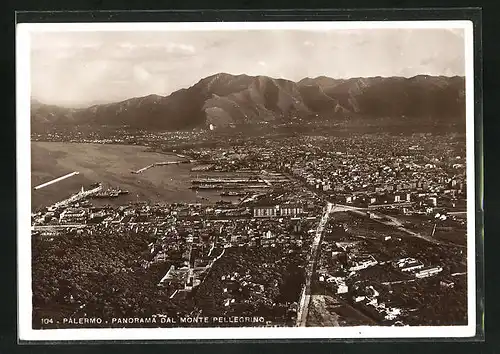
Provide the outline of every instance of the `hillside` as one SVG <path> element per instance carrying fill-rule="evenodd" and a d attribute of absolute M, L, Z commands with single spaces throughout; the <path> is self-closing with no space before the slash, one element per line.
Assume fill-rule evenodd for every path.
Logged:
<path fill-rule="evenodd" d="M 33 131 L 42 130 L 48 125 L 89 125 L 127 126 L 144 129 L 157 129 L 178 130 L 213 124 L 218 127 L 233 124 L 249 124 L 265 122 L 279 123 L 303 120 L 344 121 L 353 119 L 364 121 L 380 118 L 392 120 L 399 125 L 403 120 L 416 124 L 423 123 L 465 125 L 465 81 L 463 77 L 439 77 L 422 75 L 410 78 L 392 77 L 355 78 L 343 80 L 324 77 L 306 78 L 298 82 L 261 76 L 234 75 L 220 73 L 203 79 L 189 88 L 176 91 L 168 96 L 151 95 L 108 104 L 95 105 L 87 108 L 65 108 L 32 102 L 31 122 Z"/>

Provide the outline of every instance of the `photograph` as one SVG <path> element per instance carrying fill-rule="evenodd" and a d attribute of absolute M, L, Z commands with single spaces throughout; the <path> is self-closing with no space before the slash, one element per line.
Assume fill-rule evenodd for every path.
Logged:
<path fill-rule="evenodd" d="M 16 28 L 18 253 L 19 339 L 28 341 L 67 340 L 302 339 L 472 337 L 476 335 L 474 108 L 473 22 L 449 20 L 445 21 L 383 21 L 88 23 L 20 23 Z"/>

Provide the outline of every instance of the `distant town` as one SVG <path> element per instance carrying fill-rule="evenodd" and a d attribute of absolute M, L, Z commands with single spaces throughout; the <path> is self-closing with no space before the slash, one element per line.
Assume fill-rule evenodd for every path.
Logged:
<path fill-rule="evenodd" d="M 65 196 L 54 202 L 32 206 L 33 328 L 68 328 L 76 325 L 92 327 L 211 326 L 341 326 L 372 325 L 397 326 L 467 324 L 466 150 L 464 134 L 390 133 L 346 134 L 318 129 L 301 133 L 297 127 L 262 128 L 248 132 L 212 127 L 168 133 L 124 128 L 98 131 L 79 129 L 56 130 L 32 135 L 32 151 L 37 143 L 71 145 L 131 145 L 165 157 L 124 171 L 120 177 L 101 180 L 91 177 L 76 188 L 62 189 L 62 184 L 85 176 L 76 162 L 66 170 L 48 175 L 44 171 L 31 193 L 51 193 L 49 187 Z M 156 187 L 145 184 L 150 173 L 165 181 L 181 167 L 186 175 L 180 192 L 194 196 L 192 200 L 168 198 L 142 199 L 136 189 Z M 240 318 L 236 321 L 200 322 L 192 318 Z M 161 321 L 162 318 L 189 318 L 189 321 Z"/>

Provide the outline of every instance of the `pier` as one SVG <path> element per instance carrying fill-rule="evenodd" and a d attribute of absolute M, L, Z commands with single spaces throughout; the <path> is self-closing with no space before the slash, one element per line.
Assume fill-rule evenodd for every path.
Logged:
<path fill-rule="evenodd" d="M 102 190 L 102 186 L 100 184 L 98 187 L 85 191 L 82 186 L 82 190 L 79 193 L 75 194 L 70 197 L 66 199 L 56 203 L 49 207 L 49 210 L 54 209 L 65 206 L 89 196 Z"/>
<path fill-rule="evenodd" d="M 136 171 L 132 171 L 132 173 L 137 174 L 139 174 L 151 168 L 158 166 L 172 165 L 176 165 L 185 163 L 189 163 L 190 161 L 185 160 L 183 161 L 173 161 L 159 162 L 151 164 L 140 169 Z"/>
<path fill-rule="evenodd" d="M 192 184 L 203 184 L 218 183 L 216 184 L 223 183 L 258 183 L 260 182 L 265 183 L 260 178 L 256 177 L 254 178 L 200 178 L 194 179 L 192 180 Z"/>
<path fill-rule="evenodd" d="M 264 184 L 201 184 L 199 185 L 194 185 L 189 187 L 190 189 L 197 190 L 238 190 L 253 189 L 251 190 L 260 189 L 265 190 L 270 188 L 268 185 Z"/>
<path fill-rule="evenodd" d="M 50 185 L 61 181 L 68 178 L 79 174 L 78 170 L 60 177 L 56 178 L 52 180 L 39 185 L 35 187 L 34 186 L 34 190 L 37 190 L 45 187 Z"/>

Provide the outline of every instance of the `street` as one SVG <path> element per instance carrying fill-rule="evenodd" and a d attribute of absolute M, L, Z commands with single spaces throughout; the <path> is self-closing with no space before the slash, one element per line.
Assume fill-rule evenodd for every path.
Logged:
<path fill-rule="evenodd" d="M 330 213 L 333 211 L 333 204 L 329 202 L 325 207 L 324 212 L 316 230 L 306 270 L 306 282 L 301 294 L 301 298 L 299 302 L 299 308 L 297 314 L 297 326 L 304 327 L 306 323 L 309 305 L 311 298 L 311 284 L 319 249 L 324 229 L 328 221 Z"/>

